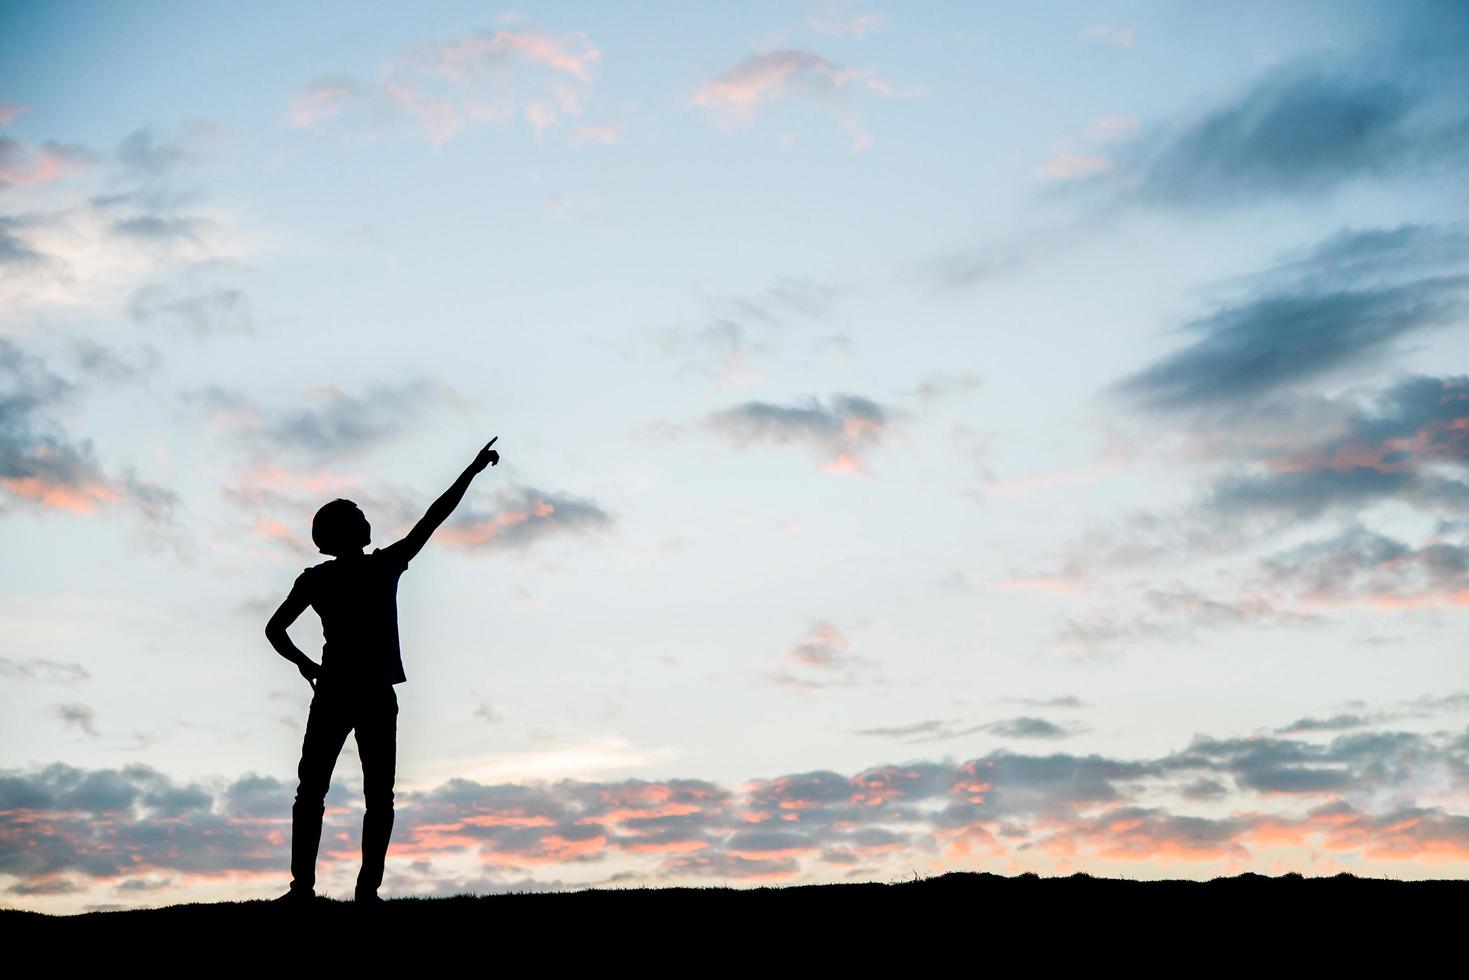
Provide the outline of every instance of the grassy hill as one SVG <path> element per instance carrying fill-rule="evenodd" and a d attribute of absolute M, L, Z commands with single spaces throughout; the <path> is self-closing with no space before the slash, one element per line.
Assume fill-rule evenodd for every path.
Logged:
<path fill-rule="evenodd" d="M 1203 968 L 1213 958 L 1238 967 L 1240 955 L 1313 963 L 1332 961 L 1360 965 L 1359 957 L 1395 952 L 1404 957 L 1458 948 L 1469 903 L 1469 880 L 1405 881 L 1365 878 L 1243 875 L 1204 882 L 1168 881 L 951 873 L 907 882 L 761 888 L 655 888 L 393 900 L 375 909 L 323 898 L 306 908 L 284 908 L 260 901 L 53 916 L 17 911 L 0 911 L 0 929 L 10 950 L 65 956 L 73 963 L 93 957 L 160 956 L 207 957 L 215 963 L 347 963 L 381 967 L 430 961 L 443 968 L 579 962 L 703 969 L 804 964 L 936 963 L 939 955 L 975 965 L 1026 954 L 1038 965 L 1064 963 L 1116 967 L 1158 957 Z"/>

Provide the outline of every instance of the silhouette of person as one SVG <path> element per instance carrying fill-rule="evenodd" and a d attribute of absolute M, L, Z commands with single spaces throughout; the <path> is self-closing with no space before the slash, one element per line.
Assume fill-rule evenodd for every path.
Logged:
<path fill-rule="evenodd" d="M 493 448 L 494 437 L 402 540 L 365 554 L 363 550 L 371 541 L 371 525 L 354 502 L 340 498 L 325 504 L 314 516 L 311 539 L 331 560 L 304 569 L 266 626 L 265 634 L 277 653 L 294 664 L 314 689 L 298 769 L 299 782 L 292 811 L 291 863 L 292 883 L 280 902 L 310 901 L 314 896 L 315 869 L 329 780 L 348 733 L 354 730 L 363 772 L 365 807 L 361 841 L 362 863 L 354 894 L 357 902 L 377 903 L 392 826 L 398 708 L 394 685 L 405 682 L 397 626 L 396 591 L 399 577 L 463 497 L 474 477 L 500 459 Z M 309 606 L 321 619 L 324 641 L 320 666 L 294 645 L 286 631 Z"/>

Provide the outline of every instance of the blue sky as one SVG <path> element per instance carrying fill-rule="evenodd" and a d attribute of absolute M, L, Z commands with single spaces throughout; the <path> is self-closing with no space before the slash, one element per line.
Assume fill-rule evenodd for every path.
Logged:
<path fill-rule="evenodd" d="M 384 891 L 391 895 L 639 883 L 883 880 L 917 868 L 1203 877 L 1249 869 L 1458 877 L 1469 840 L 1469 701 L 1458 629 L 1469 594 L 1466 165 L 1464 14 L 1455 4 L 974 4 L 440 5 L 419 9 L 349 5 L 62 4 L 6 8 L 0 38 L 0 616 L 0 806 L 5 902 L 54 911 L 279 892 L 293 774 L 310 691 L 260 630 L 313 551 L 310 514 L 335 495 L 359 501 L 382 545 L 404 532 L 492 434 L 503 454 L 403 579 L 399 823 Z M 324 887 L 350 883 L 361 784 L 350 746 L 338 765 Z M 313 654 L 320 630 L 309 612 L 291 632 Z"/>

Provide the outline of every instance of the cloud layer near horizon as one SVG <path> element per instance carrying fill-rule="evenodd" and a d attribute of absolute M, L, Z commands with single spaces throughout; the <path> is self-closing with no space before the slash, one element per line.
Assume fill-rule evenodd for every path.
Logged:
<path fill-rule="evenodd" d="M 1000 749 L 969 760 L 917 760 L 855 772 L 805 771 L 728 787 L 697 779 L 483 784 L 461 778 L 400 794 L 388 886 L 398 895 L 523 888 L 526 883 L 685 883 L 710 878 L 753 883 L 838 880 L 928 869 L 1136 870 L 1160 861 L 1202 876 L 1280 866 L 1400 874 L 1413 865 L 1424 875 L 1469 857 L 1469 817 L 1453 808 L 1469 789 L 1469 729 L 1430 734 L 1380 729 L 1348 731 L 1322 741 L 1276 734 L 1224 739 L 1198 736 L 1180 751 L 1141 760 L 1065 753 L 1029 754 Z M 209 879 L 282 885 L 287 861 L 292 785 L 254 774 L 223 784 L 181 783 L 146 765 L 88 771 L 59 764 L 0 773 L 0 871 L 10 895 L 68 896 L 71 903 L 124 899 L 143 891 L 152 903 Z M 339 781 L 330 793 L 322 856 L 325 879 L 336 881 L 355 870 L 360 795 Z M 1422 700 L 1382 717 L 1430 717 L 1462 707 L 1463 696 Z M 1303 719 L 1282 730 L 1298 733 L 1373 725 L 1365 718 L 1350 725 Z"/>

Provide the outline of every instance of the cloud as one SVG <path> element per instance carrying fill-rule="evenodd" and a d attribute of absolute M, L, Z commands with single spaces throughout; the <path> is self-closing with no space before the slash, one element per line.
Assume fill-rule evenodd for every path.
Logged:
<path fill-rule="evenodd" d="M 462 508 L 441 529 L 436 536 L 449 546 L 470 550 L 492 550 L 525 551 L 549 538 L 595 534 L 612 527 L 612 517 L 591 500 L 515 484 L 496 493 L 494 509 Z"/>
<path fill-rule="evenodd" d="M 845 774 L 828 770 L 798 772 L 727 787 L 699 779 L 482 783 L 460 778 L 400 792 L 388 875 L 404 891 L 432 895 L 452 881 L 490 887 L 534 873 L 560 881 L 680 884 L 703 881 L 820 881 L 860 864 L 873 877 L 921 868 L 936 871 L 1007 864 L 1012 870 L 1139 869 L 1189 878 L 1283 862 L 1305 868 L 1327 856 L 1362 873 L 1395 873 L 1469 855 L 1469 818 L 1457 811 L 1469 786 L 1469 742 L 1456 733 L 1383 732 L 1341 734 L 1322 742 L 1276 736 L 1195 739 L 1182 749 L 1141 760 L 1061 753 L 1027 755 L 1003 749 L 963 760 L 910 760 Z M 142 889 L 150 902 L 187 900 L 205 881 L 230 881 L 250 892 L 287 875 L 290 786 L 268 777 L 248 776 L 223 784 L 175 782 L 148 766 L 87 770 L 56 764 L 42 769 L 0 771 L 0 831 L 12 845 L 0 851 L 0 869 L 12 894 L 119 894 Z M 322 880 L 349 885 L 356 868 L 360 796 L 336 785 L 330 795 L 321 865 Z"/>
<path fill-rule="evenodd" d="M 293 128 L 306 128 L 365 102 L 369 96 L 364 87 L 350 76 L 335 74 L 322 76 L 309 83 L 289 100 L 288 115 Z"/>
<path fill-rule="evenodd" d="M 884 95 L 891 94 L 890 85 L 878 78 L 873 68 L 840 66 L 811 51 L 787 49 L 754 53 L 699 88 L 690 98 L 688 104 L 708 111 L 727 125 L 748 123 L 762 105 L 793 99 L 811 102 L 832 112 L 852 139 L 855 149 L 864 149 L 872 142 L 857 116 L 843 105 L 841 98 L 851 84 Z"/>
<path fill-rule="evenodd" d="M 0 496 L 25 506 L 90 516 L 100 508 L 125 502 L 150 519 L 169 520 L 179 499 L 171 490 L 142 480 L 131 469 L 114 476 L 104 473 L 90 439 L 74 440 L 57 420 L 60 412 L 77 400 L 78 386 L 51 371 L 44 361 L 24 351 L 11 340 L 0 338 Z"/>
<path fill-rule="evenodd" d="M 715 413 L 706 421 L 711 430 L 742 448 L 757 444 L 800 445 L 815 451 L 823 460 L 823 468 L 833 472 L 854 473 L 864 472 L 864 455 L 880 445 L 893 426 L 894 414 L 892 410 L 861 396 L 837 394 L 825 405 L 813 396 L 790 406 L 754 401 L 746 402 Z"/>
<path fill-rule="evenodd" d="M 824 620 L 814 621 L 802 637 L 781 655 L 781 659 L 785 665 L 767 675 L 767 680 L 776 686 L 801 691 L 814 691 L 835 687 L 850 686 L 858 682 L 858 670 L 868 664 L 867 660 L 852 653 L 853 643 L 838 627 Z"/>
<path fill-rule="evenodd" d="M 213 279 L 238 268 L 260 247 L 250 234 L 242 231 L 232 213 L 200 204 L 200 192 L 184 182 L 187 168 L 197 166 L 219 149 L 220 132 L 208 123 L 186 122 L 170 137 L 146 127 L 127 134 L 111 152 L 87 151 L 95 164 L 88 173 L 54 189 L 45 197 L 46 205 L 0 217 L 0 322 L 29 323 L 35 315 L 55 309 L 73 315 L 77 310 L 113 315 L 135 292 L 148 287 L 178 289 L 204 274 Z"/>
<path fill-rule="evenodd" d="M 289 100 L 285 118 L 296 129 L 314 128 L 330 119 L 367 109 L 377 125 L 404 114 L 416 123 L 435 147 L 443 145 L 467 126 L 506 123 L 520 117 L 531 125 L 540 139 L 546 128 L 558 125 L 564 117 L 581 115 L 588 84 L 593 80 L 601 52 L 584 33 L 553 35 L 529 26 L 476 31 L 450 41 L 426 41 L 403 48 L 379 66 L 376 83 L 364 83 L 341 73 L 324 74 L 306 85 Z M 610 130 L 603 128 L 595 135 L 604 137 Z"/>
<path fill-rule="evenodd" d="M 779 349 L 797 331 L 818 325 L 831 325 L 841 289 L 801 276 L 780 276 L 762 290 L 744 295 L 711 297 L 704 300 L 708 311 L 697 326 L 659 330 L 654 340 L 662 351 L 683 361 L 682 371 L 702 373 L 719 382 L 744 382 L 758 377 L 757 362 Z"/>
<path fill-rule="evenodd" d="M 132 295 L 128 302 L 129 314 L 136 323 L 146 326 L 160 323 L 180 325 L 198 338 L 227 334 L 248 335 L 255 331 L 248 295 L 243 290 L 222 286 L 206 287 L 198 291 L 182 292 L 157 283 L 141 286 Z"/>
<path fill-rule="evenodd" d="M 1345 230 L 1319 244 L 1303 257 L 1283 262 L 1257 275 L 1244 295 L 1220 309 L 1185 324 L 1184 333 L 1197 339 L 1118 383 L 1112 390 L 1152 410 L 1207 408 L 1241 402 L 1352 367 L 1374 364 L 1395 353 L 1398 343 L 1411 334 L 1457 322 L 1469 306 L 1469 238 L 1460 230 L 1404 225 L 1396 229 Z M 1453 272 L 1437 273 L 1433 267 L 1451 267 Z"/>
<path fill-rule="evenodd" d="M 1212 205 L 1262 197 L 1318 194 L 1356 177 L 1386 177 L 1415 171 L 1462 167 L 1469 157 L 1469 139 L 1463 131 L 1464 118 L 1448 122 L 1423 122 L 1425 97 L 1394 81 L 1356 77 L 1343 71 L 1286 65 L 1274 71 L 1234 101 L 1216 109 L 1163 142 L 1143 168 L 1135 195 L 1145 201 L 1171 205 Z"/>
<path fill-rule="evenodd" d="M 1277 730 L 1277 734 L 1285 735 L 1304 734 L 1314 732 L 1328 732 L 1347 731 L 1367 727 L 1376 723 L 1377 719 L 1365 715 L 1352 713 L 1342 713 L 1323 718 L 1303 717 L 1288 725 Z"/>
<path fill-rule="evenodd" d="M 1312 612 L 1298 611 L 1265 595 L 1255 594 L 1236 598 L 1216 599 L 1180 584 L 1169 588 L 1147 588 L 1142 591 L 1141 610 L 1127 608 L 1114 602 L 1079 616 L 1065 615 L 1056 639 L 1063 645 L 1091 652 L 1108 650 L 1135 643 L 1159 640 L 1177 641 L 1194 637 L 1203 632 L 1247 626 L 1271 628 L 1313 626 L 1324 621 Z"/>
<path fill-rule="evenodd" d="M 1435 540 L 1417 548 L 1358 525 L 1347 528 L 1332 539 L 1306 543 L 1272 555 L 1262 560 L 1266 575 L 1277 584 L 1296 588 L 1310 601 L 1329 603 L 1366 603 L 1392 609 L 1429 605 L 1469 606 L 1469 545 Z"/>
<path fill-rule="evenodd" d="M 920 743 L 942 741 L 983 733 L 1003 738 L 1036 739 L 1055 739 L 1068 737 L 1078 732 L 1040 718 L 1022 716 L 985 723 L 964 725 L 957 721 L 947 721 L 932 719 L 904 726 L 867 728 L 854 732 L 859 735 L 890 738 L 909 743 Z"/>
<path fill-rule="evenodd" d="M 206 411 L 213 422 L 228 432 L 250 456 L 260 462 L 277 461 L 284 457 L 312 466 L 355 457 L 396 439 L 432 409 L 459 402 L 452 389 L 437 380 L 422 378 L 402 382 L 366 384 L 354 393 L 332 383 L 309 389 L 303 401 L 287 406 L 265 406 L 240 390 L 214 385 L 185 394 L 186 403 Z"/>
<path fill-rule="evenodd" d="M 0 677 L 22 680 L 31 680 L 69 685 L 90 679 L 90 673 L 79 663 L 58 661 L 37 657 L 21 660 L 8 657 L 0 657 Z"/>
<path fill-rule="evenodd" d="M 1292 522 L 1307 521 L 1330 511 L 1356 513 L 1384 500 L 1395 500 L 1430 512 L 1469 510 L 1469 485 L 1463 474 L 1469 463 L 1469 377 L 1409 376 L 1373 394 L 1372 401 L 1344 397 L 1337 405 L 1338 424 L 1259 453 L 1254 470 L 1228 473 L 1214 481 L 1206 505 L 1217 513 L 1240 515 L 1258 512 Z M 1433 556 L 1447 554 L 1439 548 Z"/>
<path fill-rule="evenodd" d="M 995 735 L 1008 738 L 1035 739 L 1053 739 L 1067 737 L 1070 733 L 1064 728 L 1044 719 L 1027 716 L 1023 716 L 989 723 L 981 729 Z"/>
<path fill-rule="evenodd" d="M 99 735 L 95 725 L 95 711 L 90 706 L 80 703 L 57 704 L 52 707 L 52 713 L 66 726 L 75 728 L 94 738 Z"/>
<path fill-rule="evenodd" d="M 940 373 L 927 376 L 912 392 L 924 403 L 930 403 L 956 396 L 968 394 L 981 388 L 984 383 L 982 378 L 975 374 L 959 374 Z"/>
<path fill-rule="evenodd" d="M 1045 698 L 1007 698 L 1009 702 L 1037 708 L 1049 708 L 1082 709 L 1090 706 L 1076 695 L 1059 695 Z"/>
<path fill-rule="evenodd" d="M 95 162 L 96 156 L 85 147 L 47 141 L 36 151 L 31 151 L 16 139 L 0 136 L 0 191 L 9 186 L 26 186 L 47 183 L 90 168 Z"/>

